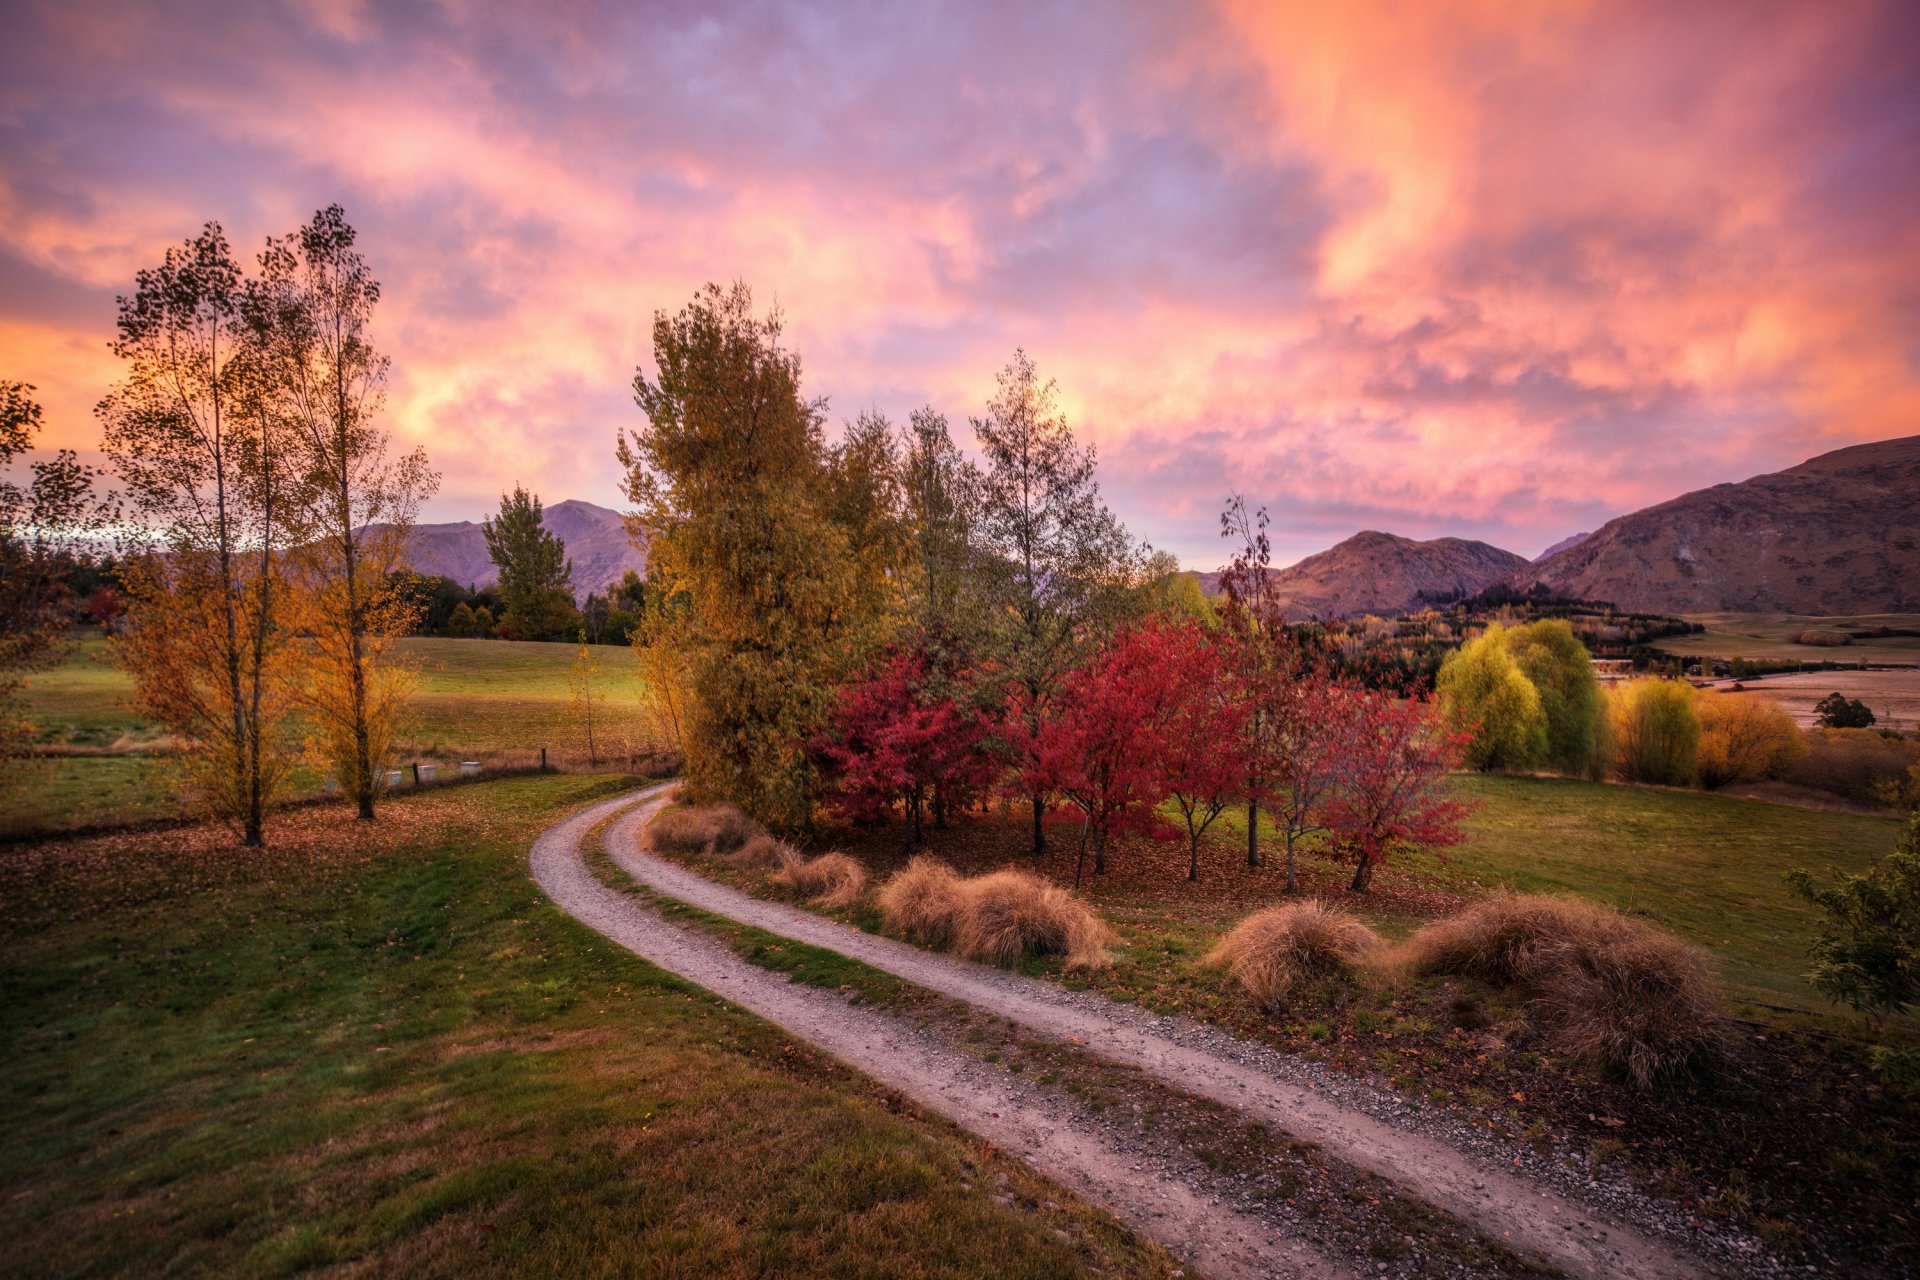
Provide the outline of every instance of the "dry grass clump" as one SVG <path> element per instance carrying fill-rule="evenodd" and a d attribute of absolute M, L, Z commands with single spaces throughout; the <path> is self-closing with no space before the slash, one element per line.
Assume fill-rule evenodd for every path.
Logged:
<path fill-rule="evenodd" d="M 954 949 L 969 958 L 996 964 L 1007 964 L 1029 956 L 1064 955 L 1071 967 L 1098 967 L 1108 963 L 1106 948 L 1113 939 L 1112 931 L 1085 904 L 1064 889 L 1026 872 L 1007 870 L 964 881 L 964 904 L 955 932 Z"/>
<path fill-rule="evenodd" d="M 1243 919 L 1216 945 L 1204 963 L 1225 968 L 1261 1007 L 1278 1007 L 1300 983 L 1316 978 L 1346 977 L 1367 966 L 1381 953 L 1382 940 L 1372 928 L 1348 912 L 1314 900 L 1272 906 Z"/>
<path fill-rule="evenodd" d="M 661 811 L 646 828 L 649 847 L 657 852 L 673 854 L 733 854 L 755 837 L 765 832 L 735 805 L 723 803 L 704 806 L 672 806 Z"/>
<path fill-rule="evenodd" d="M 1455 916 L 1425 925 L 1397 949 L 1397 963 L 1415 974 L 1456 973 L 1526 990 L 1542 1015 L 1549 1037 L 1562 1051 L 1617 1071 L 1640 1088 L 1711 1062 L 1725 1046 L 1717 980 L 1699 951 L 1674 935 L 1601 904 L 1552 895 L 1502 893 Z"/>
<path fill-rule="evenodd" d="M 926 856 L 914 857 L 903 870 L 891 877 L 879 890 L 875 900 L 887 932 L 912 942 L 933 947 L 946 947 L 954 941 L 965 906 L 965 883 L 949 865 Z"/>
<path fill-rule="evenodd" d="M 771 879 L 796 896 L 828 907 L 846 907 L 857 901 L 865 888 L 866 874 L 861 864 L 843 852 L 831 852 L 809 859 L 803 858 L 789 850 Z"/>
<path fill-rule="evenodd" d="M 801 855 L 792 845 L 762 832 L 750 839 L 736 851 L 723 857 L 723 861 L 734 867 L 752 870 L 771 870 L 784 866 L 789 861 L 799 859 Z"/>

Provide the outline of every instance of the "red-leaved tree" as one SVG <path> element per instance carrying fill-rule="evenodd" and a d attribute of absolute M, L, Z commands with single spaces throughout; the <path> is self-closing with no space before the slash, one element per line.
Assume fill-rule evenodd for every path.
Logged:
<path fill-rule="evenodd" d="M 1470 810 L 1467 804 L 1444 797 L 1445 774 L 1457 763 L 1464 744 L 1461 735 L 1448 730 L 1424 700 L 1397 700 L 1383 693 L 1357 694 L 1352 716 L 1342 718 L 1346 730 L 1336 751 L 1337 773 L 1322 810 L 1322 822 L 1336 850 L 1354 859 L 1356 870 L 1349 890 L 1366 892 L 1376 867 L 1396 848 L 1438 848 L 1458 844 L 1463 837 L 1459 822 Z"/>
<path fill-rule="evenodd" d="M 1032 763 L 1018 783 L 1025 793 L 1054 792 L 1067 798 L 1082 815 L 1085 838 L 1075 876 L 1078 883 L 1087 847 L 1092 847 L 1095 875 L 1106 871 L 1105 852 L 1109 837 L 1129 831 L 1160 832 L 1165 827 L 1154 811 L 1167 794 L 1161 765 L 1163 725 L 1169 685 L 1176 674 L 1167 668 L 1154 627 L 1144 626 L 1120 634 L 1113 643 L 1066 676 L 1049 714 L 1041 723 L 1027 754 Z M 1016 706 L 1008 717 L 1014 729 L 1026 721 Z"/>
<path fill-rule="evenodd" d="M 1192 622 L 1168 621 L 1144 629 L 1139 638 L 1152 651 L 1165 675 L 1165 697 L 1157 730 L 1143 746 L 1157 748 L 1161 790 L 1170 795 L 1181 812 L 1189 842 L 1189 881 L 1197 881 L 1200 839 L 1217 818 L 1242 796 L 1247 773 L 1240 730 L 1245 721 L 1243 668 L 1218 634 L 1210 634 Z"/>
<path fill-rule="evenodd" d="M 909 851 L 920 842 L 925 811 L 937 796 L 941 812 L 970 799 L 988 784 L 997 768 L 991 749 L 992 719 L 960 697 L 942 660 L 921 646 L 897 650 L 864 678 L 842 689 L 841 700 L 827 731 L 814 742 L 814 753 L 829 784 L 824 800 L 831 810 L 858 821 L 882 821 L 897 804 L 905 817 L 905 839 Z"/>

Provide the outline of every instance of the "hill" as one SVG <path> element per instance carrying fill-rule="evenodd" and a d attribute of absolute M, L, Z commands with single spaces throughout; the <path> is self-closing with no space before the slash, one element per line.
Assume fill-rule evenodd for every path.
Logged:
<path fill-rule="evenodd" d="M 543 515 L 545 526 L 563 540 L 573 567 L 572 583 L 575 600 L 583 600 L 588 593 L 602 591 L 628 568 L 644 574 L 647 557 L 630 543 L 619 512 L 579 500 L 567 500 L 545 507 Z M 411 534 L 410 561 L 416 573 L 444 576 L 470 588 L 495 584 L 499 575 L 488 553 L 481 524 L 472 520 L 446 523 L 416 525 Z"/>
<path fill-rule="evenodd" d="M 1544 588 L 1554 595 L 1612 602 L 1624 608 L 1668 613 L 1767 612 L 1821 615 L 1920 611 L 1920 435 L 1838 449 L 1781 472 L 1698 490 L 1609 522 L 1583 541 L 1513 573 L 1507 581 L 1517 589 Z"/>
<path fill-rule="evenodd" d="M 1376 531 L 1363 531 L 1330 548 L 1274 572 L 1274 585 L 1293 617 L 1303 620 L 1372 614 L 1395 615 L 1474 594 L 1528 564 L 1525 558 L 1486 543 L 1450 537 L 1421 541 Z M 1220 591 L 1220 573 L 1197 574 L 1204 589 L 1214 595 Z"/>

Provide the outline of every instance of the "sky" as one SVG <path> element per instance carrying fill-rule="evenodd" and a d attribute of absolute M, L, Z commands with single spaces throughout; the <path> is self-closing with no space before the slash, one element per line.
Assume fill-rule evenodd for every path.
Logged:
<path fill-rule="evenodd" d="M 1920 11 L 1913 3 L 1194 3 L 547 4 L 8 0 L 0 40 L 0 376 L 37 384 L 52 444 L 94 449 L 93 406 L 119 373 L 106 343 L 134 273 L 214 219 L 246 256 L 337 200 L 384 287 L 374 338 L 394 361 L 386 421 L 401 442 L 424 444 L 443 479 L 425 520 L 479 519 L 509 487 L 621 506 L 615 432 L 640 424 L 630 380 L 651 365 L 650 325 L 708 281 L 744 280 L 783 315 L 810 394 L 829 400 L 831 431 L 869 407 L 900 421 L 923 403 L 946 412 L 962 445 L 1016 347 L 1056 379 L 1071 426 L 1097 449 L 1104 495 L 1133 531 L 1196 569 L 1220 564 L 1219 508 L 1234 491 L 1271 510 L 1277 564 L 1366 529 L 1479 538 L 1531 557 L 1561 537 L 1694 488 L 1779 469 L 1835 447 L 1920 432 Z"/>

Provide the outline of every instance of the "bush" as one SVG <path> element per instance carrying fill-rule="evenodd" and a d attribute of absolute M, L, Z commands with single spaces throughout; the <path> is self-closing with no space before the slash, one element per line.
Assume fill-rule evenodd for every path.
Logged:
<path fill-rule="evenodd" d="M 1696 711 L 1701 728 L 1696 768 L 1701 785 L 1710 789 L 1740 783 L 1755 783 L 1779 777 L 1808 751 L 1805 739 L 1789 713 L 1778 704 L 1757 695 L 1696 690 Z"/>
<path fill-rule="evenodd" d="M 1819 887 L 1805 871 L 1791 872 L 1786 879 L 1793 889 L 1827 914 L 1810 954 L 1814 963 L 1806 978 L 1832 999 L 1869 1013 L 1904 1012 L 1920 998 L 1920 811 L 1914 812 L 1898 846 L 1865 873 L 1846 877 L 1833 886 Z"/>
<path fill-rule="evenodd" d="M 650 822 L 646 830 L 649 847 L 658 852 L 673 854 L 731 854 L 738 851 L 750 840 L 766 833 L 736 806 L 728 803 L 705 806 L 673 806 L 665 809 Z"/>
<path fill-rule="evenodd" d="M 1398 951 L 1398 960 L 1414 974 L 1453 973 L 1526 990 L 1543 1019 L 1549 1040 L 1563 1052 L 1620 1073 L 1640 1089 L 1713 1061 L 1725 1048 L 1717 980 L 1699 951 L 1679 938 L 1603 905 L 1567 897 L 1502 892 L 1482 903 L 1417 930 Z"/>
<path fill-rule="evenodd" d="M 771 879 L 797 897 L 831 907 L 846 907 L 857 901 L 865 888 L 866 872 L 859 862 L 842 852 L 830 852 L 810 859 L 802 858 L 789 850 Z"/>
<path fill-rule="evenodd" d="M 893 935 L 925 946 L 944 947 L 953 943 L 965 905 L 966 885 L 950 866 L 923 855 L 913 859 L 879 889 L 876 900 L 885 929 Z"/>
<path fill-rule="evenodd" d="M 768 834 L 759 834 L 751 838 L 736 851 L 725 856 L 724 861 L 735 867 L 754 870 L 770 870 L 782 867 L 790 861 L 799 859 L 801 855 L 795 847 Z"/>
<path fill-rule="evenodd" d="M 1112 939 L 1111 931 L 1090 909 L 1068 891 L 1028 873 L 1008 870 L 965 881 L 965 900 L 955 937 L 955 949 L 969 958 L 1004 965 L 1032 956 L 1063 955 L 1073 967 L 1101 966 L 1108 962 L 1106 948 Z"/>
<path fill-rule="evenodd" d="M 1887 736 L 1865 729 L 1815 729 L 1805 734 L 1807 753 L 1789 765 L 1783 777 L 1789 782 L 1826 791 L 1863 803 L 1880 803 L 1888 793 L 1898 794 L 1909 777 L 1909 771 L 1920 762 L 1920 740 Z"/>
<path fill-rule="evenodd" d="M 1683 682 L 1643 677 L 1615 687 L 1609 695 L 1609 724 L 1615 771 L 1625 780 L 1671 786 L 1690 786 L 1696 781 L 1701 726 L 1694 708 L 1691 687 Z"/>
<path fill-rule="evenodd" d="M 1795 642 L 1803 646 L 1822 647 L 1843 647 L 1853 644 L 1853 636 L 1845 631 L 1817 629 L 1799 633 Z"/>
<path fill-rule="evenodd" d="M 1261 1007 L 1280 1007 L 1297 986 L 1310 979 L 1349 976 L 1368 963 L 1380 952 L 1381 940 L 1372 928 L 1348 912 L 1312 900 L 1269 907 L 1241 920 L 1216 946 L 1204 961 L 1209 966 L 1224 967 Z"/>

